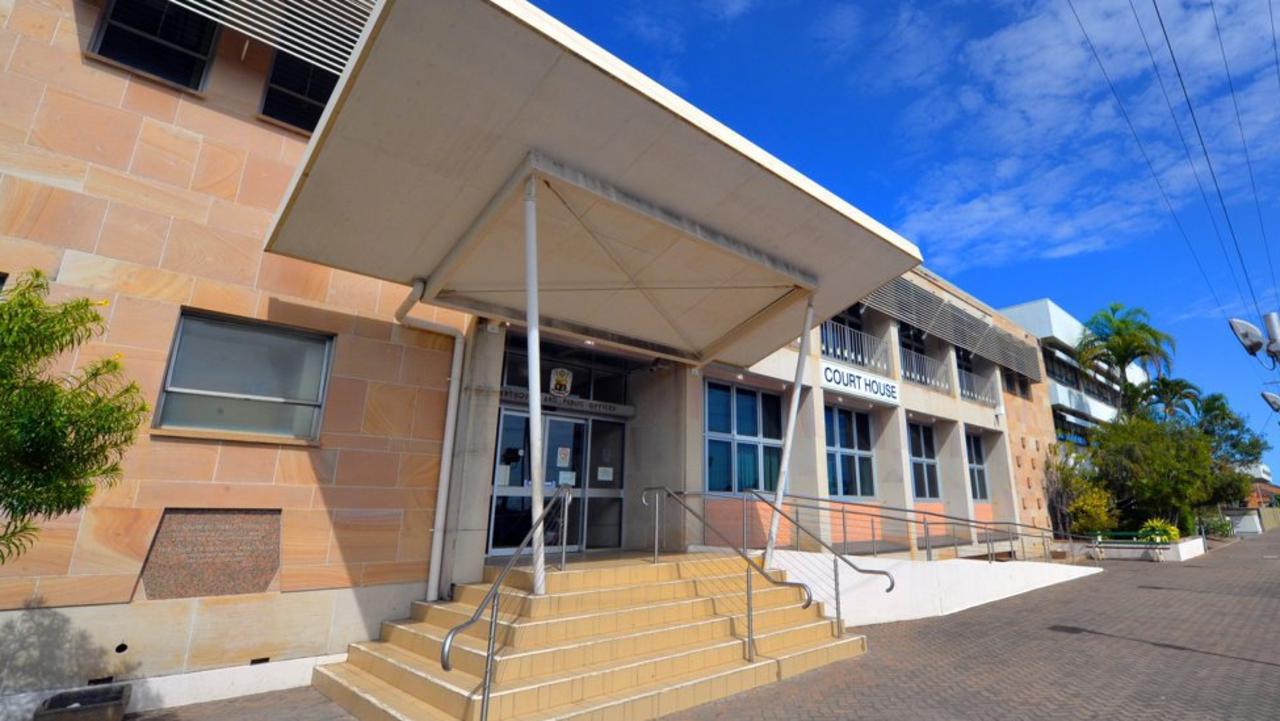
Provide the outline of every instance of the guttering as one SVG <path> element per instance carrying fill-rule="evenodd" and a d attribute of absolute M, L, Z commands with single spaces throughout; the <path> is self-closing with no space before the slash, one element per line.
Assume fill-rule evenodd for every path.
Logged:
<path fill-rule="evenodd" d="M 440 323 L 409 317 L 408 312 L 422 300 L 426 285 L 425 280 L 417 279 L 411 291 L 394 313 L 395 320 L 404 326 L 450 336 L 454 339 L 450 369 L 445 421 L 440 460 L 436 502 L 430 552 L 427 601 L 439 600 L 440 573 L 447 502 L 461 380 L 461 373 L 465 344 L 465 334 L 456 328 Z"/>

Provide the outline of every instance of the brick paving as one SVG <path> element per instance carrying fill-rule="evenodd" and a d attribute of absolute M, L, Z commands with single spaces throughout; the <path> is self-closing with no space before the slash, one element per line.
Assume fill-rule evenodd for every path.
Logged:
<path fill-rule="evenodd" d="M 941 618 L 863 628 L 871 646 L 868 655 L 670 717 L 671 721 L 733 721 L 894 719 L 961 721 L 971 719 L 1109 719 L 1175 721 L 1182 719 L 1270 720 L 1280 718 L 1280 536 L 1280 531 L 1226 546 L 1185 564 L 1110 561 L 1104 573 Z M 350 717 L 308 688 L 144 714 L 145 721 L 234 721 L 256 719 L 291 721 L 349 721 Z"/>
<path fill-rule="evenodd" d="M 671 721 L 732 721 L 894 719 L 962 721 L 972 719 L 1153 719 L 1161 721 L 1192 719 L 1280 719 L 1280 531 L 1229 545 L 1186 563 L 1109 562 L 1104 573 L 940 618 L 866 627 L 870 651 L 864 656 L 670 717 Z"/>

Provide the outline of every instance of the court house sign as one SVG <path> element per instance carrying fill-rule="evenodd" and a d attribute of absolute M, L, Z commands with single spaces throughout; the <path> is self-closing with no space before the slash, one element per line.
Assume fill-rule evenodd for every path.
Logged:
<path fill-rule="evenodd" d="M 829 390 L 873 401 L 878 403 L 896 406 L 900 404 L 898 384 L 890 379 L 849 366 L 824 359 L 821 364 L 821 382 L 824 390 Z"/>

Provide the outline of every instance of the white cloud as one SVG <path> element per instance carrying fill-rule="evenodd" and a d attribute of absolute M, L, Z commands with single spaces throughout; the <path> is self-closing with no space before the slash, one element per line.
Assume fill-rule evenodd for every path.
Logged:
<path fill-rule="evenodd" d="M 920 183 L 900 203 L 899 228 L 922 246 L 930 264 L 949 272 L 975 266 L 1004 264 L 1031 258 L 1058 258 L 1103 250 L 1161 226 L 1182 251 L 1161 198 L 1067 5 L 1059 0 L 1034 0 L 1010 10 L 1005 25 L 976 36 L 947 35 L 944 11 L 899 7 L 891 31 L 875 47 L 871 68 L 864 66 L 856 78 L 874 71 L 882 89 L 919 88 L 903 116 L 906 145 L 917 159 L 932 159 Z M 1076 6 L 1160 177 L 1184 220 L 1206 211 L 1129 5 L 1105 0 L 1076 0 Z M 1245 252 L 1262 259 L 1251 193 L 1209 6 L 1164 1 L 1161 9 L 1182 69 Z M 1254 166 L 1261 187 L 1275 188 L 1280 157 L 1280 108 L 1268 26 L 1257 22 L 1257 0 L 1219 0 L 1218 9 Z M 1140 1 L 1136 5 L 1204 184 L 1210 180 L 1154 12 Z M 1214 259 L 1225 272 L 1214 238 L 1196 238 L 1201 259 Z M 1212 186 L 1206 186 L 1216 212 Z M 1280 239 L 1280 226 L 1270 233 Z"/>
<path fill-rule="evenodd" d="M 704 0 L 703 5 L 713 16 L 723 20 L 729 21 L 737 19 L 746 13 L 756 5 L 756 0 Z"/>
<path fill-rule="evenodd" d="M 832 59 L 842 59 L 848 57 L 855 48 L 855 43 L 859 38 L 862 28 L 862 13 L 855 4 L 847 2 L 841 2 L 830 7 L 815 20 L 810 32 L 817 45 Z"/>

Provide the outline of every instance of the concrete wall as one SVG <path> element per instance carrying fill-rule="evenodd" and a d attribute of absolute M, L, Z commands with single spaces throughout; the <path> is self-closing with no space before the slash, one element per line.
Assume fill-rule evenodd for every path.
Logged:
<path fill-rule="evenodd" d="M 124 678 L 245 664 L 253 657 L 290 658 L 340 651 L 347 641 L 376 633 L 376 620 L 403 613 L 427 576 L 451 349 L 450 338 L 401 327 L 391 317 L 409 288 L 261 252 L 269 228 L 308 140 L 257 116 L 272 51 L 231 31 L 223 32 L 205 92 L 184 93 L 93 59 L 83 52 L 98 16 L 97 6 L 75 0 L 13 0 L 0 3 L 0 270 L 13 276 L 37 267 L 54 280 L 53 301 L 80 296 L 105 301 L 106 333 L 61 359 L 54 371 L 70 371 L 96 359 L 117 355 L 152 407 L 156 406 L 180 311 L 190 307 L 333 333 L 335 349 L 320 438 L 302 445 L 208 433 L 184 439 L 145 426 L 125 459 L 123 480 L 97 493 L 87 509 L 45 522 L 32 550 L 0 570 L 0 644 L 26 643 L 0 652 L 1 665 L 22 652 L 21 671 L 3 665 L 0 694 L 108 676 Z M 174 508 L 278 509 L 282 514 L 279 572 L 265 593 L 149 602 L 139 576 L 163 511 Z M 422 306 L 413 315 L 464 329 L 470 320 L 463 314 Z"/>

